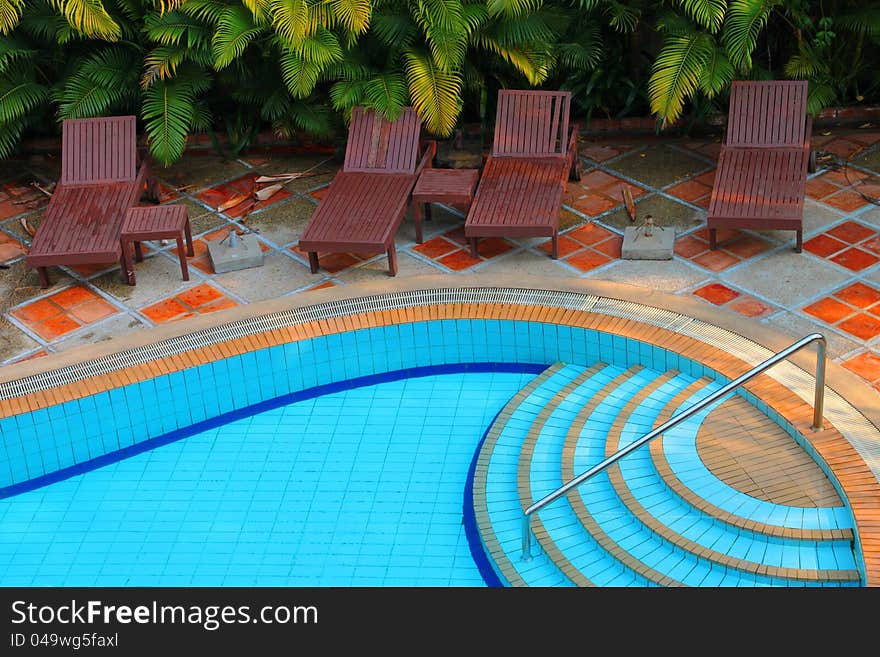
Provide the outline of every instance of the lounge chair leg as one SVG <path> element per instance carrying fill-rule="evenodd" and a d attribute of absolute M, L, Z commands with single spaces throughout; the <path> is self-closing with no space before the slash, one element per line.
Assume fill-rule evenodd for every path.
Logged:
<path fill-rule="evenodd" d="M 478 257 L 478 249 L 477 244 L 478 238 L 472 236 L 469 241 L 470 241 L 471 253 L 474 258 Z"/>
<path fill-rule="evenodd" d="M 137 262 L 143 261 L 143 254 L 141 244 L 140 242 L 134 242 L 135 260 Z"/>
<path fill-rule="evenodd" d="M 570 171 L 569 178 L 572 181 L 580 181 L 581 179 L 580 163 L 579 158 L 575 155 Z"/>
<path fill-rule="evenodd" d="M 132 286 L 136 284 L 136 279 L 130 250 L 131 245 L 122 240 L 122 275 L 123 281 Z"/>
<path fill-rule="evenodd" d="M 396 247 L 394 243 L 392 243 L 387 252 L 388 261 L 389 265 L 389 276 L 396 276 L 398 270 L 398 266 L 396 252 Z"/>
<path fill-rule="evenodd" d="M 47 269 L 46 267 L 38 267 L 37 270 L 40 282 L 40 286 L 44 289 L 49 287 L 50 285 Z"/>
<path fill-rule="evenodd" d="M 423 241 L 422 227 L 423 209 L 423 203 L 415 203 L 413 206 L 413 217 L 415 226 L 416 242 L 420 245 Z"/>
<path fill-rule="evenodd" d="M 317 252 L 309 252 L 309 261 L 311 273 L 314 274 L 318 273 L 319 267 L 318 256 Z"/>
<path fill-rule="evenodd" d="M 558 233 L 554 233 L 552 237 L 552 257 L 554 260 L 558 259 Z"/>
<path fill-rule="evenodd" d="M 187 260 L 184 249 L 184 240 L 179 236 L 176 240 L 177 244 L 178 252 L 182 274 L 183 281 L 189 281 L 188 267 Z"/>
<path fill-rule="evenodd" d="M 709 242 L 710 250 L 715 250 L 717 246 L 717 229 L 711 228 L 709 230 Z"/>
<path fill-rule="evenodd" d="M 796 244 L 795 253 L 802 253 L 802 247 L 803 241 L 802 230 L 796 230 Z"/>

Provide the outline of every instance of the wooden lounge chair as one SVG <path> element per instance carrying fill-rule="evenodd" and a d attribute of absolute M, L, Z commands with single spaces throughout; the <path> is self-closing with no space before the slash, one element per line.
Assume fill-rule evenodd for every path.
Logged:
<path fill-rule="evenodd" d="M 397 274 L 395 236 L 411 199 L 412 190 L 422 169 L 430 166 L 436 152 L 436 141 L 427 141 L 420 158 L 420 139 L 421 121 L 413 108 L 406 108 L 393 123 L 374 111 L 358 107 L 353 109 L 343 167 L 335 176 L 322 200 L 311 217 L 299 241 L 299 249 L 308 253 L 311 271 L 317 274 L 319 266 L 318 252 L 340 252 L 370 255 L 387 252 L 390 276 Z"/>
<path fill-rule="evenodd" d="M 146 190 L 155 195 L 153 183 L 149 182 L 146 161 L 138 162 L 135 115 L 64 120 L 62 128 L 62 143 L 61 174 L 30 246 L 27 257 L 28 265 L 37 269 L 42 289 L 49 286 L 47 266 L 97 264 L 112 264 L 121 261 L 120 230 L 127 210 L 138 202 Z"/>
<path fill-rule="evenodd" d="M 552 258 L 558 258 L 558 216 L 568 179 L 580 179 L 577 152 L 578 126 L 573 123 L 569 131 L 569 117 L 571 93 L 567 91 L 500 90 L 498 99 L 493 147 L 482 172 L 475 196 L 467 215 L 464 228 L 466 237 L 470 240 L 472 255 L 477 256 L 477 240 L 482 237 L 529 237 L 546 236 L 552 238 Z"/>
<path fill-rule="evenodd" d="M 806 177 L 810 167 L 812 118 L 806 111 L 808 83 L 804 81 L 734 81 L 731 90 L 728 121 L 709 204 L 707 219 L 711 249 L 717 248 L 717 229 L 796 230 L 796 252 L 802 251 L 802 222 Z"/>

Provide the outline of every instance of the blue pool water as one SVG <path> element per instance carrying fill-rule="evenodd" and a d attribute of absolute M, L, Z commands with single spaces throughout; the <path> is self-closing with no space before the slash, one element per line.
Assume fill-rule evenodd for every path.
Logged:
<path fill-rule="evenodd" d="M 0 586 L 484 586 L 484 582 L 470 553 L 461 516 L 468 468 L 484 432 L 504 404 L 535 375 L 530 373 L 471 372 L 433 375 L 392 381 L 328 394 L 261 412 L 63 480 L 0 500 Z"/>

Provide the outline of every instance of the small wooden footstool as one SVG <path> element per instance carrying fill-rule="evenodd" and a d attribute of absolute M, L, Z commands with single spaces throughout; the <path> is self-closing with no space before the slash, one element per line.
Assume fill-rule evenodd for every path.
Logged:
<path fill-rule="evenodd" d="M 425 217 L 430 219 L 430 203 L 444 203 L 469 207 L 473 199 L 479 176 L 479 169 L 456 169 L 426 168 L 421 173 L 412 193 L 413 211 L 417 243 L 422 243 L 422 225 L 423 207 Z"/>
<path fill-rule="evenodd" d="M 180 204 L 132 207 L 127 212 L 121 232 L 121 245 L 125 267 L 125 275 L 129 285 L 135 285 L 135 275 L 130 245 L 134 244 L 135 260 L 139 262 L 143 260 L 140 242 L 147 240 L 176 239 L 183 280 L 188 281 L 189 277 L 186 257 L 194 255 L 192 235 L 186 206 Z M 183 243 L 185 237 L 187 250 L 184 252 Z"/>

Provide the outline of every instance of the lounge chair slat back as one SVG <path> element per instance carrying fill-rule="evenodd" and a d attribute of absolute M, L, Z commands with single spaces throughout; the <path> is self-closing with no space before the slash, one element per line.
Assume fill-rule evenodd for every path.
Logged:
<path fill-rule="evenodd" d="M 569 126 L 569 114 L 571 93 L 567 91 L 501 90 L 498 94 L 495 129 L 492 153 L 493 157 L 566 157 L 568 153 L 567 137 Z"/>
<path fill-rule="evenodd" d="M 399 173 L 413 173 L 418 163 L 418 140 L 421 120 L 412 108 L 405 108 L 397 121 L 391 122 L 372 110 L 356 107 L 352 112 L 344 166 L 346 172 Z"/>
<path fill-rule="evenodd" d="M 136 116 L 103 117 L 65 120 L 62 127 L 62 170 L 59 182 L 66 185 L 95 184 L 134 181 L 137 173 Z"/>
<path fill-rule="evenodd" d="M 731 91 L 726 142 L 727 147 L 766 147 L 775 148 L 784 147 L 801 148 L 805 142 L 805 123 L 803 117 L 807 114 L 808 81 L 733 81 Z"/>

